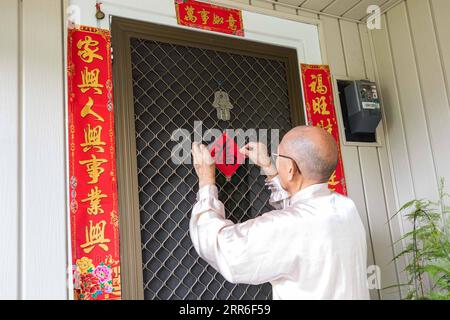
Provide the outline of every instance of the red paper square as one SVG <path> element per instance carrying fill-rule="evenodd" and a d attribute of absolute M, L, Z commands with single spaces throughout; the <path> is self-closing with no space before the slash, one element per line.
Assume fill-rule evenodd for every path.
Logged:
<path fill-rule="evenodd" d="M 239 167 L 245 160 L 245 156 L 239 152 L 239 147 L 231 137 L 229 137 L 225 132 L 217 139 L 216 139 L 210 150 L 211 154 L 215 161 L 217 168 L 229 179 L 236 171 Z"/>

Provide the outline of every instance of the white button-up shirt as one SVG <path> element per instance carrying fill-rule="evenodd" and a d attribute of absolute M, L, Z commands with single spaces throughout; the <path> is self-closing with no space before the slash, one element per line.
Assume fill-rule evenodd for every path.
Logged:
<path fill-rule="evenodd" d="M 270 202 L 277 209 L 245 222 L 236 224 L 225 218 L 224 206 L 218 199 L 218 187 L 211 185 L 205 186 L 199 190 L 190 221 L 190 233 L 193 244 L 198 254 L 219 272 L 231 283 L 259 284 L 269 282 L 273 285 L 273 299 L 369 299 L 367 284 L 366 263 L 367 252 L 365 231 L 353 201 L 346 197 L 329 191 L 327 184 L 316 184 L 303 189 L 291 197 L 281 187 L 278 176 L 267 183 L 272 191 Z"/>

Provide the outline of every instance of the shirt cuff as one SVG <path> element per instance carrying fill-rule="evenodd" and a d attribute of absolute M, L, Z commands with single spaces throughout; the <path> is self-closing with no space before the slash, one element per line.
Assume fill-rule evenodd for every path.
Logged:
<path fill-rule="evenodd" d="M 285 190 L 282 188 L 280 180 L 278 176 L 277 176 L 270 180 L 266 179 L 266 185 L 271 191 L 271 195 L 269 201 L 271 203 L 276 203 L 287 199 L 290 198 L 290 194 Z"/>
<path fill-rule="evenodd" d="M 265 185 L 269 187 L 269 188 L 273 188 L 279 190 L 283 189 L 282 188 L 280 180 L 278 175 L 270 179 L 268 178 L 265 179 Z"/>
<path fill-rule="evenodd" d="M 202 201 L 200 200 L 215 198 L 213 199 L 218 199 L 218 190 L 216 186 L 217 185 L 206 185 L 199 189 L 199 190 L 197 194 L 197 201 Z"/>

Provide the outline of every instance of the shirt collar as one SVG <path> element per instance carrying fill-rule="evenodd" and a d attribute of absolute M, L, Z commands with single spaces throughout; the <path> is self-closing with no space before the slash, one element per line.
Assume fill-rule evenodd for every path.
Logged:
<path fill-rule="evenodd" d="M 303 189 L 302 189 L 292 196 L 290 200 L 291 204 L 292 204 L 299 201 L 306 200 L 331 194 L 331 192 L 328 187 L 328 183 L 320 183 L 322 184 L 317 184 L 311 185 Z"/>

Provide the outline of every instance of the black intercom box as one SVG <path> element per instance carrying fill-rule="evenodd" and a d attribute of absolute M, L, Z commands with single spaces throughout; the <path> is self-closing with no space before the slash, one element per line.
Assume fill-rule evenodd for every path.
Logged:
<path fill-rule="evenodd" d="M 378 125 L 381 120 L 381 110 L 379 97 L 376 84 L 366 80 L 360 80 L 356 81 L 353 81 L 345 87 L 345 94 L 350 130 L 353 134 L 358 133 L 375 133 Z"/>
<path fill-rule="evenodd" d="M 362 117 L 357 115 L 359 110 L 364 108 L 360 105 L 359 108 L 356 102 L 361 101 L 360 94 L 356 94 L 361 86 L 357 85 L 354 80 L 342 79 L 336 79 L 342 119 L 343 128 L 346 142 L 377 143 L 376 125 L 370 125 L 375 130 L 358 130 L 358 122 L 361 122 Z M 349 88 L 348 91 L 350 95 L 355 95 L 354 97 L 349 99 L 349 106 L 347 102 L 346 88 Z M 373 83 L 367 80 L 359 80 L 373 85 Z M 372 101 L 375 102 L 380 103 L 379 98 L 378 101 Z M 361 131 L 372 131 L 370 132 L 359 132 Z M 378 97 L 378 90 L 375 96 Z M 375 100 L 373 96 L 372 93 L 372 100 Z M 350 122 L 350 114 L 352 118 Z"/>

